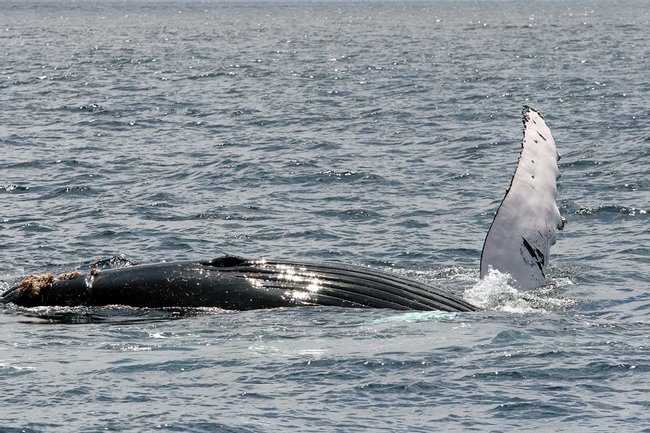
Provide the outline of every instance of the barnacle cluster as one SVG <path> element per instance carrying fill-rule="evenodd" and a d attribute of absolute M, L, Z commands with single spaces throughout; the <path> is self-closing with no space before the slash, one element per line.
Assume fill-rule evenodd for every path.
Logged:
<path fill-rule="evenodd" d="M 52 286 L 56 281 L 63 280 L 71 280 L 83 275 L 79 272 L 69 272 L 60 274 L 58 278 L 51 274 L 31 275 L 20 281 L 18 288 L 19 291 L 22 296 L 32 297 L 37 296 L 40 294 L 41 289 Z"/>
<path fill-rule="evenodd" d="M 44 274 L 40 275 L 30 275 L 19 283 L 19 291 L 21 295 L 31 297 L 39 295 L 42 288 L 51 286 L 55 280 L 54 276 L 51 274 Z"/>

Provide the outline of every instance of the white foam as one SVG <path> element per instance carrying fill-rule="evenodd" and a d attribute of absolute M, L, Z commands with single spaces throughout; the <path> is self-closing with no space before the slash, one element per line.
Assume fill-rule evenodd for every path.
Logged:
<path fill-rule="evenodd" d="M 529 291 L 521 291 L 509 285 L 510 275 L 490 268 L 487 275 L 471 288 L 466 290 L 463 296 L 465 300 L 485 310 L 500 311 L 512 313 L 545 312 L 551 310 L 559 310 L 574 307 L 577 301 L 557 296 L 554 283 Z"/>
<path fill-rule="evenodd" d="M 487 275 L 464 293 L 464 299 L 482 309 L 508 312 L 515 313 L 524 313 L 532 311 L 534 309 L 527 300 L 523 299 L 524 293 L 507 284 L 510 278 L 509 274 L 490 269 Z"/>

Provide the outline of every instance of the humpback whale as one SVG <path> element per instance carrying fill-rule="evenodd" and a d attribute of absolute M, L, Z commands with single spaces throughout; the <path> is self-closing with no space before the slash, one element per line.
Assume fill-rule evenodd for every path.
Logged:
<path fill-rule="evenodd" d="M 56 276 L 49 274 L 28 276 L 0 296 L 0 303 L 12 303 L 23 307 L 46 306 L 94 306 L 119 305 L 154 308 L 183 307 L 215 307 L 230 310 L 238 310 L 315 305 L 345 307 L 366 307 L 419 310 L 474 311 L 476 307 L 454 294 L 411 279 L 367 267 L 333 263 L 306 262 L 286 260 L 255 260 L 232 256 L 225 256 L 210 260 L 187 261 L 138 265 L 120 268 L 69 272 Z M 524 128 L 521 153 L 510 185 L 497 211 L 485 240 L 481 257 L 480 272 L 481 279 L 492 269 L 508 274 L 512 285 L 525 290 L 545 285 L 550 246 L 556 242 L 556 231 L 562 229 L 564 222 L 556 203 L 556 181 L 559 177 L 557 162 L 559 158 L 553 137 L 540 112 L 526 105 L 523 109 Z"/>

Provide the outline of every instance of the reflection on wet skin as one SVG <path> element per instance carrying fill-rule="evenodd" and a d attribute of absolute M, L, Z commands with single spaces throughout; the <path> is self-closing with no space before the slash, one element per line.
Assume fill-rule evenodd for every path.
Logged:
<path fill-rule="evenodd" d="M 312 300 L 311 294 L 321 292 L 323 283 L 314 272 L 309 272 L 306 267 L 302 267 L 284 264 L 269 264 L 264 260 L 254 261 L 261 269 L 267 269 L 271 272 L 275 280 L 281 284 L 289 287 L 298 285 L 301 289 L 289 288 L 283 293 L 283 297 L 289 301 L 308 302 Z M 264 280 L 252 277 L 246 277 L 246 280 L 255 287 L 260 288 L 264 288 Z M 284 282 L 289 284 L 282 284 Z"/>

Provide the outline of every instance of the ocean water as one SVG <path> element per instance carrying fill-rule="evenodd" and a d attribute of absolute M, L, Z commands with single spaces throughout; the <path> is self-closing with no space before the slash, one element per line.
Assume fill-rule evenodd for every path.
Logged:
<path fill-rule="evenodd" d="M 650 192 L 650 116 L 650 8 L 646 1 L 435 1 L 428 2 L 322 1 L 0 1 L 0 290 L 8 289 L 28 273 L 54 273 L 91 266 L 211 258 L 226 253 L 249 257 L 337 261 L 389 270 L 458 292 L 483 308 L 477 313 L 413 313 L 316 307 L 243 312 L 142 310 L 119 307 L 84 309 L 0 307 L 0 432 L 177 431 L 181 432 L 376 431 L 405 432 L 526 431 L 650 432 Z M 562 153 L 557 203 L 569 222 L 552 251 L 549 285 L 527 294 L 515 291 L 497 274 L 480 283 L 478 269 L 483 239 L 514 170 L 521 140 L 521 107 L 527 104 L 541 109 Z"/>

